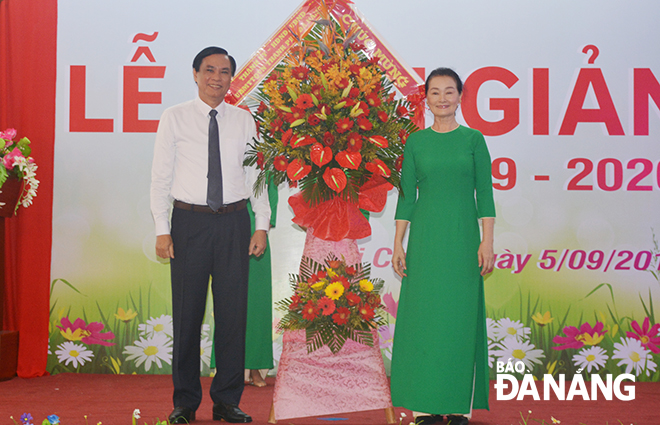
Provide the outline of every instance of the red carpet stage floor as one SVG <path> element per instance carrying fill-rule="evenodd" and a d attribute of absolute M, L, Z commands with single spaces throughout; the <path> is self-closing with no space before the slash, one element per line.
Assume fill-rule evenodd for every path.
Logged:
<path fill-rule="evenodd" d="M 19 423 L 21 414 L 30 413 L 38 425 L 50 414 L 59 415 L 62 425 L 126 425 L 130 425 L 133 411 L 140 408 L 141 414 L 138 424 L 153 425 L 158 419 L 165 420 L 171 410 L 172 383 L 170 375 L 112 375 L 90 374 L 59 374 L 54 376 L 30 379 L 15 378 L 8 381 L 0 382 L 0 425 L 13 424 L 10 415 Z M 528 395 L 523 401 L 495 401 L 495 391 L 491 388 L 490 411 L 476 411 L 470 424 L 477 425 L 513 425 L 523 424 L 520 414 L 529 415 L 528 424 L 546 423 L 551 425 L 551 416 L 561 421 L 561 425 L 585 424 L 590 425 L 612 425 L 617 424 L 660 425 L 660 382 L 634 384 L 636 388 L 635 400 L 627 401 L 611 400 L 586 401 L 579 397 L 577 401 L 533 401 Z M 279 424 L 351 425 L 358 424 L 386 424 L 384 411 L 378 410 L 334 415 L 330 417 L 315 417 L 278 421 Z M 271 405 L 274 379 L 268 378 L 269 386 L 264 388 L 246 387 L 240 407 L 253 417 L 255 425 L 266 424 Z M 211 378 L 203 378 L 204 399 L 198 411 L 196 425 L 219 424 L 212 420 L 212 403 L 208 394 Z M 396 408 L 397 421 L 403 411 L 407 415 L 402 421 L 402 425 L 408 425 L 412 418 L 410 410 Z"/>

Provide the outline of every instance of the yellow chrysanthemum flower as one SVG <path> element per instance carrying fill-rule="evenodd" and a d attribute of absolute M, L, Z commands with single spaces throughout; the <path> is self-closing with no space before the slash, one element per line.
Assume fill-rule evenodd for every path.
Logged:
<path fill-rule="evenodd" d="M 336 281 L 334 282 L 333 282 L 325 288 L 325 293 L 327 297 L 333 300 L 337 300 L 338 299 L 343 295 L 344 291 L 344 287 L 342 283 L 337 281 Z"/>
<path fill-rule="evenodd" d="M 359 281 L 359 286 L 361 291 L 364 292 L 371 292 L 373 289 L 373 284 L 370 280 L 366 279 L 363 279 Z"/>
<path fill-rule="evenodd" d="M 119 307 L 117 313 L 115 313 L 115 317 L 120 320 L 126 323 L 128 322 L 137 316 L 137 312 L 133 312 L 130 308 L 126 311 L 125 312 L 123 308 Z"/>
<path fill-rule="evenodd" d="M 540 326 L 544 326 L 550 323 L 555 319 L 550 316 L 550 311 L 547 311 L 542 315 L 538 312 L 534 314 L 531 318 Z"/>

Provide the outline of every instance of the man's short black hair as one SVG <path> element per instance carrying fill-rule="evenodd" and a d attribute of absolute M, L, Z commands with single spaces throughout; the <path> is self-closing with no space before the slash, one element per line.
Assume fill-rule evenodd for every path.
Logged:
<path fill-rule="evenodd" d="M 199 72 L 203 59 L 208 56 L 216 54 L 226 55 L 230 59 L 232 77 L 234 76 L 236 69 L 236 64 L 235 60 L 225 49 L 215 46 L 211 46 L 204 49 L 197 54 L 193 61 L 193 67 L 195 71 Z"/>

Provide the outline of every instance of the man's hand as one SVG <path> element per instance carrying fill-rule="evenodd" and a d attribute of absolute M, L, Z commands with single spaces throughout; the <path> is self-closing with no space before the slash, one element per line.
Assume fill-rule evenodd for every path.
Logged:
<path fill-rule="evenodd" d="M 166 234 L 162 235 L 158 235 L 156 242 L 156 253 L 158 257 L 165 259 L 174 258 L 173 244 L 171 236 L 172 235 Z"/>
<path fill-rule="evenodd" d="M 249 250 L 249 255 L 261 256 L 264 252 L 267 246 L 267 232 L 264 230 L 256 230 L 253 234 L 251 238 Z"/>

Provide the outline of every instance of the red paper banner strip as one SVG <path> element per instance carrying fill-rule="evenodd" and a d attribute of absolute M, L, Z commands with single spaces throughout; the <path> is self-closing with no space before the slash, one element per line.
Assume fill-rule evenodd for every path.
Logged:
<path fill-rule="evenodd" d="M 237 73 L 232 82 L 230 93 L 233 103 L 240 104 L 251 91 L 255 89 L 284 58 L 297 41 L 289 29 L 303 37 L 307 35 L 320 17 L 318 9 L 321 4 L 320 0 L 305 0 L 261 47 L 256 51 Z M 365 49 L 369 55 L 377 57 L 385 73 L 401 93 L 406 96 L 417 91 L 419 85 L 424 83 L 415 71 L 401 60 L 397 56 L 384 40 L 350 1 L 342 0 L 330 1 L 325 1 L 332 15 L 345 27 L 354 22 L 360 29 L 356 40 L 365 45 Z"/>
<path fill-rule="evenodd" d="M 230 92 L 230 96 L 234 96 L 231 103 L 240 104 L 250 92 L 256 88 L 285 57 L 293 46 L 299 44 L 290 29 L 304 38 L 315 25 L 314 21 L 320 18 L 316 8 L 308 8 L 304 2 L 250 58 L 236 74 L 232 81 Z"/>
<path fill-rule="evenodd" d="M 360 13 L 354 5 L 350 5 L 345 2 L 337 1 L 333 6 L 329 6 L 332 14 L 345 28 L 351 23 L 355 23 L 361 29 L 357 36 L 357 40 L 365 45 L 367 52 L 370 56 L 379 58 L 379 62 L 387 77 L 404 96 L 417 92 L 419 85 L 424 83 L 414 69 L 405 64 L 380 35 L 368 22 L 364 16 Z"/>

